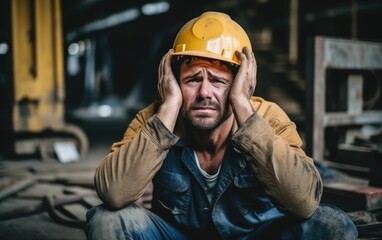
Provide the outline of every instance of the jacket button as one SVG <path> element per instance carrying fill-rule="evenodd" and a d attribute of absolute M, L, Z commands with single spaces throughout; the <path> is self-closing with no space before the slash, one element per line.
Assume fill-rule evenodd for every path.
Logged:
<path fill-rule="evenodd" d="M 202 209 L 202 212 L 208 212 L 210 210 L 208 209 L 210 208 L 206 207 Z"/>

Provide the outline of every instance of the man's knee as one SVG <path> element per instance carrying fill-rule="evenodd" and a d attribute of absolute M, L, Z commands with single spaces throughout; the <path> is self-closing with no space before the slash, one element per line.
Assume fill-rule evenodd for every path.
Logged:
<path fill-rule="evenodd" d="M 265 230 L 260 239 L 293 239 L 316 240 L 320 239 L 329 240 L 335 240 L 340 239 L 353 240 L 357 239 L 358 233 L 355 225 L 345 212 L 334 206 L 321 204 L 310 218 L 303 220 L 298 220 L 287 217 L 281 218 L 273 223 Z"/>
<path fill-rule="evenodd" d="M 104 239 L 99 236 L 121 236 L 121 239 L 126 239 L 123 237 L 127 231 L 139 231 L 142 229 L 144 229 L 149 219 L 147 216 L 147 210 L 134 204 L 132 204 L 127 207 L 120 210 L 113 211 L 108 209 L 103 205 L 101 205 L 94 207 L 87 212 L 87 220 L 86 233 L 89 239 Z"/>
<path fill-rule="evenodd" d="M 308 221 L 309 223 L 306 227 L 310 228 L 317 232 L 319 231 L 328 237 L 327 239 L 357 239 L 358 233 L 355 225 L 346 213 L 342 210 L 334 206 L 327 205 L 323 204 L 318 207 L 318 208 Z M 336 237 L 334 238 L 330 238 L 330 236 Z"/>

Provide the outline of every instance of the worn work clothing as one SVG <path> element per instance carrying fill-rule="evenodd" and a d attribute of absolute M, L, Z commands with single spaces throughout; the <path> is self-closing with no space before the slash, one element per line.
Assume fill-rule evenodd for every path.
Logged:
<path fill-rule="evenodd" d="M 180 117 L 173 133 L 168 130 L 155 114 L 159 105 L 154 103 L 139 112 L 126 131 L 122 140 L 113 144 L 110 152 L 96 170 L 95 183 L 98 195 L 109 209 L 121 209 L 136 201 L 144 192 L 151 181 L 154 185 L 152 211 L 167 221 L 183 229 L 194 231 L 201 231 L 215 228 L 220 236 L 228 239 L 247 234 L 286 214 L 299 219 L 309 218 L 318 206 L 322 193 L 322 180 L 311 158 L 307 156 L 301 148 L 302 142 L 296 130 L 296 126 L 278 105 L 258 97 L 252 97 L 251 100 L 255 113 L 239 128 L 232 126 L 232 137 L 227 147 L 212 203 L 208 201 L 205 182 L 195 163 L 193 151 L 184 137 L 184 127 Z"/>

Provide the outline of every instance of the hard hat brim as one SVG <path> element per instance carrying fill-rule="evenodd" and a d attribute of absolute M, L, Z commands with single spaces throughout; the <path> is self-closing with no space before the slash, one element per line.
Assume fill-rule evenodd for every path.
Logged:
<path fill-rule="evenodd" d="M 230 60 L 225 57 L 223 57 L 213 53 L 204 52 L 196 51 L 186 51 L 182 52 L 175 52 L 169 55 L 178 56 L 191 56 L 208 58 L 222 61 L 237 65 L 240 65 L 240 61 L 235 55 L 234 59 L 236 60 Z"/>

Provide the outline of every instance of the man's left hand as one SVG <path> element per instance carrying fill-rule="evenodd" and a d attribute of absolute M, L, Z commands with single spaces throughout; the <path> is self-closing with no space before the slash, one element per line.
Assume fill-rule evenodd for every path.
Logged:
<path fill-rule="evenodd" d="M 252 115 L 254 111 L 250 101 L 250 98 L 253 94 L 255 90 L 257 81 L 256 77 L 257 73 L 257 67 L 256 60 L 254 54 L 248 47 L 244 47 L 242 52 L 236 52 L 236 55 L 240 58 L 241 64 L 239 70 L 232 84 L 230 92 L 230 103 L 234 113 L 239 126 Z"/>

